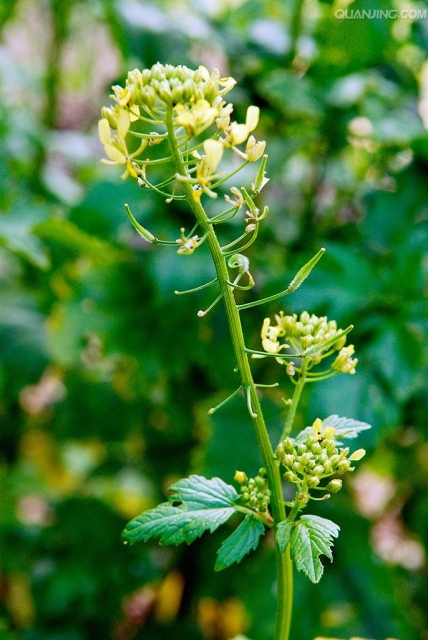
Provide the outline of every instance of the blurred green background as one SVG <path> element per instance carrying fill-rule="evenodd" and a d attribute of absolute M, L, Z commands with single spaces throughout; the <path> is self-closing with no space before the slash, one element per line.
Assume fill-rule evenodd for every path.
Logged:
<path fill-rule="evenodd" d="M 369 453 L 343 491 L 315 511 L 340 523 L 342 531 L 320 586 L 297 575 L 292 639 L 311 640 L 316 636 L 428 640 L 428 394 L 427 390 L 428 258 L 428 19 L 402 19 L 398 10 L 428 6 L 382 0 L 357 0 L 348 9 L 398 9 L 391 19 L 337 19 L 334 12 L 349 5 L 319 0 L 2 0 L 0 7 L 0 422 L 0 638 L 30 640 L 150 639 L 227 640 L 240 632 L 255 640 L 270 640 L 273 626 L 275 579 L 271 537 L 240 565 L 214 575 L 215 552 L 227 532 L 220 530 L 188 547 L 162 548 L 155 543 L 123 548 L 119 535 L 127 520 L 163 500 L 169 483 L 194 471 L 231 482 L 236 467 L 257 474 L 260 459 L 246 410 L 240 399 L 209 418 L 205 411 L 236 387 L 226 324 L 221 308 L 202 320 L 195 313 L 211 301 L 210 293 L 174 298 L 173 291 L 203 282 L 213 271 L 204 247 L 191 257 L 144 244 L 127 221 L 122 204 L 128 202 L 137 218 L 157 235 L 174 238 L 192 223 L 188 212 L 119 177 L 120 171 L 99 164 L 103 151 L 95 130 L 101 105 L 108 104 L 109 85 L 123 81 L 128 69 L 160 63 L 214 66 L 239 81 L 230 97 L 241 122 L 250 103 L 263 110 L 257 136 L 267 140 L 269 183 L 258 202 L 271 206 L 261 237 L 249 252 L 259 296 L 279 290 L 322 245 L 328 252 L 299 292 L 271 306 L 243 313 L 249 346 L 259 349 L 262 318 L 277 311 L 325 313 L 343 327 L 355 323 L 352 339 L 360 362 L 356 376 L 340 376 L 306 391 L 298 419 L 300 427 L 333 413 L 371 422 L 374 428 L 359 440 Z M 281 382 L 281 391 L 267 390 L 262 402 L 274 435 L 282 428 L 282 397 L 291 393 L 281 366 L 259 360 L 255 365 L 257 380 Z M 221 233 L 230 240 L 239 232 L 233 223 Z"/>

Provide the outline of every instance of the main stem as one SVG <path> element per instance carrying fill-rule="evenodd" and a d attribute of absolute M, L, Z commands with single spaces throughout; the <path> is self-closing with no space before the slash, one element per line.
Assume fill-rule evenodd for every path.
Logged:
<path fill-rule="evenodd" d="M 289 408 L 284 429 L 280 439 L 283 440 L 291 433 L 296 413 L 297 408 L 299 404 L 300 399 L 303 388 L 306 382 L 306 377 L 308 364 L 308 360 L 303 357 L 300 371 L 298 380 L 295 387 L 293 395 L 291 404 Z"/>
<path fill-rule="evenodd" d="M 211 225 L 202 205 L 194 199 L 191 185 L 183 181 L 183 187 L 189 204 L 200 226 L 211 253 L 224 303 L 234 352 L 244 391 L 249 389 L 254 413 L 252 420 L 266 471 L 271 492 L 271 504 L 274 522 L 279 523 L 286 518 L 279 465 L 275 457 L 262 412 L 245 347 L 244 337 L 239 312 L 235 300 L 232 286 L 228 284 L 229 276 L 227 265 L 212 224 Z M 293 598 L 293 579 L 292 564 L 288 547 L 282 554 L 275 540 L 277 579 L 277 604 L 274 640 L 289 640 Z M 171 111 L 168 112 L 166 121 L 171 149 L 177 172 L 182 175 L 188 175 L 177 145 Z"/>

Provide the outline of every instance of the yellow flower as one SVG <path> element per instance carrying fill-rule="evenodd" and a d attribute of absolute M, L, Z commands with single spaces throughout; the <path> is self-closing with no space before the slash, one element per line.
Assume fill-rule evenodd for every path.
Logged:
<path fill-rule="evenodd" d="M 259 118 L 259 108 L 255 106 L 249 106 L 247 111 L 245 124 L 240 124 L 233 122 L 226 128 L 225 132 L 227 136 L 226 141 L 229 146 L 236 146 L 246 141 L 249 135 L 257 126 Z"/>
<path fill-rule="evenodd" d="M 352 359 L 351 357 L 354 353 L 355 350 L 353 345 L 350 345 L 341 349 L 338 355 L 334 361 L 332 365 L 332 369 L 344 373 L 348 373 L 352 375 L 356 372 L 355 368 L 358 362 L 358 359 Z"/>
<path fill-rule="evenodd" d="M 265 318 L 262 328 L 261 333 L 263 349 L 268 353 L 276 353 L 285 345 L 280 345 L 277 339 L 278 335 L 278 332 L 276 327 L 270 325 L 270 318 Z"/>
<path fill-rule="evenodd" d="M 334 439 L 336 432 L 336 428 L 329 426 L 323 427 L 323 422 L 321 419 L 317 418 L 314 422 L 312 426 L 312 432 L 314 437 L 318 440 L 325 440 Z"/>
<path fill-rule="evenodd" d="M 176 114 L 176 123 L 184 127 L 188 135 L 196 136 L 212 124 L 219 114 L 217 109 L 211 106 L 209 102 L 203 99 L 199 99 L 190 109 L 182 104 L 177 104 L 174 109 Z"/>
<path fill-rule="evenodd" d="M 264 152 L 265 151 L 266 143 L 265 141 L 256 142 L 256 139 L 251 135 L 248 139 L 245 151 L 245 153 L 249 162 L 255 162 L 260 159 Z"/>
<path fill-rule="evenodd" d="M 109 121 L 105 118 L 99 119 L 98 126 L 99 137 L 103 145 L 108 160 L 102 159 L 103 164 L 116 165 L 125 164 L 126 170 L 123 176 L 125 178 L 128 174 L 135 178 L 139 177 L 131 159 L 138 156 L 147 145 L 147 141 L 143 140 L 139 148 L 132 154 L 129 153 L 124 138 L 129 129 L 130 123 L 130 119 L 128 114 L 125 110 L 120 110 L 118 116 L 118 134 L 112 137 L 111 135 Z"/>

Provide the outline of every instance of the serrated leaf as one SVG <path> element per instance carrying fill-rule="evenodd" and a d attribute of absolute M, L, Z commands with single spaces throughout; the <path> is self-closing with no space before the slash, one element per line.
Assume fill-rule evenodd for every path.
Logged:
<path fill-rule="evenodd" d="M 155 508 L 145 512 L 128 523 L 122 535 L 123 540 L 132 544 L 139 541 L 146 541 L 152 537 L 158 538 L 161 544 L 172 544 L 177 545 L 183 542 L 189 544 L 202 535 L 206 530 L 213 532 L 222 524 L 228 520 L 235 511 L 234 501 L 239 497 L 235 489 L 218 478 L 209 479 L 195 474 L 179 481 L 170 487 L 171 494 L 168 503 L 162 503 Z"/>
<path fill-rule="evenodd" d="M 277 527 L 276 534 L 276 539 L 278 543 L 280 549 L 283 554 L 286 548 L 290 541 L 292 530 L 295 524 L 295 523 L 289 520 L 284 521 L 279 523 Z"/>
<path fill-rule="evenodd" d="M 345 438 L 356 438 L 360 432 L 371 428 L 370 424 L 356 420 L 351 418 L 341 417 L 335 414 L 323 419 L 323 427 L 330 426 L 336 428 L 336 435 Z"/>
<path fill-rule="evenodd" d="M 233 507 L 235 500 L 239 497 L 237 492 L 233 486 L 229 485 L 217 477 L 210 479 L 197 475 L 193 475 L 188 478 L 179 481 L 170 487 L 171 495 L 169 499 L 172 502 L 181 501 L 186 508 L 191 509 L 200 508 L 201 506 L 206 508 Z"/>
<path fill-rule="evenodd" d="M 177 545 L 183 542 L 189 544 L 202 535 L 206 530 L 213 532 L 230 518 L 235 511 L 233 507 L 211 508 L 205 508 L 190 510 L 172 506 L 168 503 L 163 503 L 152 509 L 145 512 L 128 523 L 122 535 L 123 540 L 132 544 L 141 541 L 146 541 L 152 538 L 159 538 L 160 543 L 165 545 L 170 544 Z"/>
<path fill-rule="evenodd" d="M 303 572 L 312 582 L 317 583 L 321 579 L 323 572 L 323 566 L 318 556 L 324 554 L 332 561 L 331 547 L 333 546 L 333 538 L 337 538 L 339 531 L 339 527 L 330 520 L 313 515 L 305 515 L 301 517 L 300 521 L 296 522 L 291 535 L 291 554 L 298 570 Z"/>
<path fill-rule="evenodd" d="M 222 570 L 234 563 L 239 563 L 245 555 L 258 546 L 261 535 L 263 535 L 265 530 L 264 526 L 260 520 L 252 515 L 247 515 L 237 528 L 222 544 L 217 553 L 217 559 L 214 567 L 216 571 Z"/>
<path fill-rule="evenodd" d="M 328 417 L 323 420 L 323 428 L 327 427 L 334 427 L 336 430 L 335 439 L 338 445 L 339 443 L 338 438 L 356 438 L 360 432 L 371 428 L 370 424 L 353 419 L 339 416 L 335 414 Z M 312 426 L 308 426 L 297 435 L 294 441 L 299 442 L 304 441 L 308 435 L 312 434 Z"/>

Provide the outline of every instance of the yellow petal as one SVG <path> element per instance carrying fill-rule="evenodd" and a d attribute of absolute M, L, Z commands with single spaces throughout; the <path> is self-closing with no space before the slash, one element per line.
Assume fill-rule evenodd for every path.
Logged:
<path fill-rule="evenodd" d="M 231 145 L 237 145 L 242 143 L 248 138 L 249 130 L 246 124 L 242 124 L 232 123 L 231 128 Z"/>
<path fill-rule="evenodd" d="M 254 106 L 250 106 L 247 110 L 246 119 L 246 125 L 248 129 L 249 132 L 253 131 L 257 126 L 258 124 L 260 111 L 258 107 Z"/>
<path fill-rule="evenodd" d="M 360 449 L 356 451 L 349 456 L 348 460 L 355 461 L 357 461 L 361 459 L 365 456 L 366 452 L 364 449 Z"/>
<path fill-rule="evenodd" d="M 206 156 L 206 160 L 213 174 L 215 172 L 222 158 L 223 152 L 223 144 L 218 140 L 207 139 L 203 145 Z"/>
<path fill-rule="evenodd" d="M 106 145 L 110 144 L 111 139 L 110 132 L 110 126 L 108 120 L 105 118 L 103 118 L 99 120 L 98 125 L 98 129 L 99 137 L 101 141 L 104 145 Z"/>
<path fill-rule="evenodd" d="M 126 161 L 126 157 L 123 152 L 122 152 L 116 147 L 112 144 L 106 144 L 104 147 L 105 152 L 108 158 L 120 164 L 124 164 Z"/>
<path fill-rule="evenodd" d="M 138 105 L 134 105 L 129 109 L 130 121 L 133 122 L 139 119 L 140 114 L 139 107 Z"/>
<path fill-rule="evenodd" d="M 201 65 L 199 65 L 198 69 L 200 72 L 202 76 L 203 80 L 208 81 L 210 77 L 209 71 L 208 70 L 205 66 Z"/>
<path fill-rule="evenodd" d="M 130 118 L 128 112 L 124 109 L 120 109 L 117 119 L 117 126 L 118 134 L 120 138 L 125 139 L 126 136 L 129 130 L 130 124 Z"/>
<path fill-rule="evenodd" d="M 312 426 L 313 436 L 318 439 L 321 435 L 322 431 L 322 420 L 318 418 L 314 421 L 314 422 Z"/>
<path fill-rule="evenodd" d="M 268 338 L 267 337 L 268 332 L 270 325 L 270 318 L 265 318 L 263 324 L 261 332 L 261 335 L 262 339 Z"/>
<path fill-rule="evenodd" d="M 323 432 L 323 437 L 324 439 L 328 439 L 333 438 L 336 432 L 336 429 L 333 427 L 326 427 Z"/>

